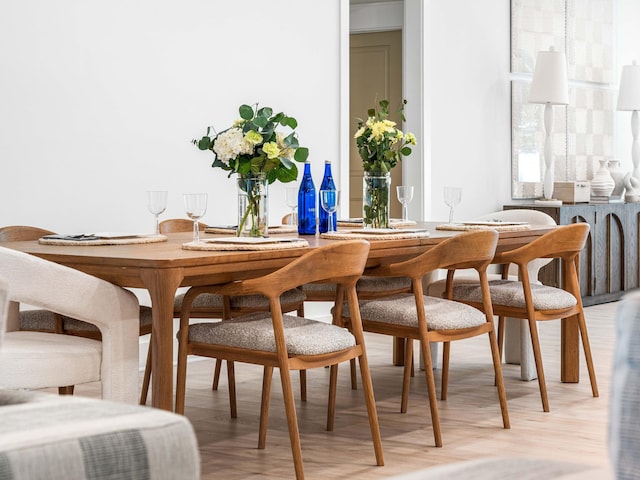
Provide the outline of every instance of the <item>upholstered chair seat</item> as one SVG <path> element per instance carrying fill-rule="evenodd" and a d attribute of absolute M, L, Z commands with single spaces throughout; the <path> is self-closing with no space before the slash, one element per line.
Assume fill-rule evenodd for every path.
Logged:
<path fill-rule="evenodd" d="M 567 309 L 576 306 L 577 302 L 576 298 L 567 291 L 554 287 L 537 284 L 531 284 L 531 290 L 534 308 L 537 310 L 546 310 Z M 522 282 L 505 280 L 491 280 L 489 285 L 492 302 L 499 305 L 526 309 L 526 302 Z M 479 284 L 464 283 L 455 285 L 453 289 L 453 298 L 458 300 L 463 299 L 472 302 L 482 302 L 482 296 Z"/>
<path fill-rule="evenodd" d="M 429 330 L 440 330 L 459 329 L 475 327 L 486 323 L 486 317 L 481 311 L 465 304 L 423 295 L 425 315 Z M 414 294 L 403 294 L 375 300 L 360 301 L 361 316 L 371 322 L 377 322 L 395 325 L 401 325 L 418 328 L 418 319 L 416 313 L 416 306 Z M 346 308 L 345 316 L 349 317 Z"/>
<path fill-rule="evenodd" d="M 269 302 L 267 298 L 261 295 L 249 295 L 245 296 L 232 296 L 229 300 L 231 310 L 244 309 L 260 309 L 267 310 L 269 307 Z M 223 296 L 206 293 L 200 295 L 193 300 L 193 308 L 199 308 L 220 309 L 222 312 L 224 301 Z M 306 298 L 305 294 L 301 289 L 298 288 L 283 292 L 281 300 L 282 304 L 291 304 L 304 302 Z M 175 311 L 179 312 L 184 298 L 184 294 L 180 294 L 175 297 L 174 306 Z"/>
<path fill-rule="evenodd" d="M 409 291 L 411 287 L 411 280 L 406 277 L 388 277 L 390 278 L 366 276 L 366 275 L 359 279 L 356 285 L 356 290 L 360 298 L 365 298 L 402 290 Z M 302 287 L 304 292 L 311 296 L 315 294 L 322 293 L 335 296 L 336 284 L 309 284 Z"/>

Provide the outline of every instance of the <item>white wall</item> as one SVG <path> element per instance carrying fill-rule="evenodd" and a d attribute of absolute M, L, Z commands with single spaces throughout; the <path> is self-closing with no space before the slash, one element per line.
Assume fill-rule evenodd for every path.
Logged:
<path fill-rule="evenodd" d="M 222 170 L 210 168 L 213 154 L 198 151 L 189 140 L 203 134 L 207 124 L 226 129 L 237 117 L 239 104 L 259 102 L 298 118 L 300 143 L 309 147 L 315 178 L 321 179 L 324 159 L 339 159 L 340 113 L 339 22 L 340 0 L 284 0 L 228 2 L 205 0 L 149 0 L 100 2 L 93 0 L 3 0 L 0 10 L 0 225 L 29 224 L 60 231 L 122 230 L 151 231 L 153 221 L 145 206 L 145 189 L 169 189 L 169 207 L 163 218 L 184 217 L 181 194 L 201 190 L 210 193 L 209 209 L 204 222 L 236 223 L 235 185 Z M 270 218 L 277 220 L 287 211 L 282 183 L 270 189 Z"/>

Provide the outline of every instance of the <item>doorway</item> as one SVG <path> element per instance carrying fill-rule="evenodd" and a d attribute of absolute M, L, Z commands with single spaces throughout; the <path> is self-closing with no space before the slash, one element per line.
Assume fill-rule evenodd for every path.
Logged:
<path fill-rule="evenodd" d="M 402 119 L 395 112 L 402 101 L 402 30 L 395 30 L 382 32 L 350 34 L 350 75 L 349 136 L 350 140 L 349 185 L 349 217 L 362 217 L 362 181 L 363 173 L 362 162 L 357 151 L 356 142 L 352 140 L 357 129 L 358 118 L 365 119 L 369 109 L 378 107 L 378 102 L 384 99 L 388 100 L 391 113 L 389 119 L 396 122 L 401 129 Z M 390 212 L 392 218 L 401 218 L 401 206 L 395 195 L 396 185 L 402 185 L 402 161 L 392 171 L 392 190 Z"/>

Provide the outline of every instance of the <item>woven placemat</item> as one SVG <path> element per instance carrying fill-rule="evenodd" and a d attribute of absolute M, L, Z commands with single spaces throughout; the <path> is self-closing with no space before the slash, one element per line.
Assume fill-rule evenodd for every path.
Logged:
<path fill-rule="evenodd" d="M 337 220 L 337 227 L 362 227 L 363 224 L 362 219 L 345 219 L 343 220 Z M 412 220 L 390 219 L 389 222 L 389 226 L 395 228 L 399 228 L 404 227 L 413 226 L 417 224 L 417 222 Z"/>
<path fill-rule="evenodd" d="M 303 239 L 288 239 L 285 241 L 277 240 L 267 243 L 245 243 L 225 242 L 217 239 L 213 241 L 202 240 L 198 243 L 189 242 L 182 245 L 182 248 L 187 250 L 224 251 L 255 251 L 274 250 L 298 248 L 304 248 L 309 246 L 307 240 Z"/>
<path fill-rule="evenodd" d="M 348 230 L 333 232 L 322 233 L 319 237 L 327 239 L 340 240 L 364 239 L 373 241 L 380 240 L 389 240 L 408 239 L 429 237 L 429 231 L 415 231 L 409 230 L 405 232 L 398 230 L 398 233 L 373 233 L 369 232 L 365 229 L 361 230 Z"/>
<path fill-rule="evenodd" d="M 38 240 L 40 244 L 50 245 L 71 246 L 91 246 L 114 245 L 142 244 L 163 242 L 167 241 L 167 237 L 163 235 L 150 235 L 148 236 L 140 236 L 124 238 L 103 238 L 88 240 L 55 239 L 45 238 L 41 238 Z"/>
<path fill-rule="evenodd" d="M 511 231 L 530 230 L 530 224 L 510 225 L 477 225 L 455 224 L 442 224 L 436 226 L 436 230 L 464 231 L 482 230 L 491 229 L 499 231 Z"/>
<path fill-rule="evenodd" d="M 293 234 L 298 232 L 298 227 L 295 225 L 277 225 L 273 226 L 268 226 L 268 232 L 270 235 L 277 234 Z M 205 233 L 217 234 L 221 234 L 236 235 L 236 227 L 223 227 L 209 226 L 204 229 Z"/>

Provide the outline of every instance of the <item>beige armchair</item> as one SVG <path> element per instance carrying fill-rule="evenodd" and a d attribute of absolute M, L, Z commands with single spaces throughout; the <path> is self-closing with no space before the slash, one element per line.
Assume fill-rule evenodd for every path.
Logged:
<path fill-rule="evenodd" d="M 138 384 L 138 360 L 139 304 L 133 293 L 90 275 L 11 249 L 0 247 L 0 275 L 7 280 L 9 289 L 9 306 L 7 327 L 0 356 L 0 388 L 13 389 L 37 389 L 102 381 L 102 398 L 132 403 L 136 403 Z M 18 315 L 20 303 L 44 309 L 93 324 L 100 330 L 102 342 L 89 338 L 32 331 L 18 331 Z"/>

